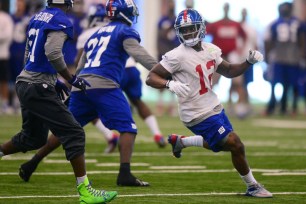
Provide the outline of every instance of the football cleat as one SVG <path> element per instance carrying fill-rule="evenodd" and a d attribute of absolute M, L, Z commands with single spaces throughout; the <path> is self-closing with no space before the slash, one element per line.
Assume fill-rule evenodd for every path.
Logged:
<path fill-rule="evenodd" d="M 117 185 L 120 186 L 130 186 L 143 187 L 147 187 L 151 185 L 147 182 L 141 180 L 137 178 L 131 174 L 127 176 L 119 173 L 118 177 L 117 178 Z"/>
<path fill-rule="evenodd" d="M 273 196 L 273 194 L 265 189 L 261 184 L 257 183 L 255 184 L 254 184 L 248 187 L 247 191 L 246 191 L 245 195 L 248 196 L 263 198 L 272 198 Z"/>
<path fill-rule="evenodd" d="M 82 204 L 100 204 L 109 202 L 114 199 L 117 195 L 117 192 L 115 191 L 111 191 L 97 190 L 92 188 L 88 178 L 86 178 L 83 182 L 78 185 L 77 188 L 78 191 L 80 196 L 79 198 L 79 202 Z"/>
<path fill-rule="evenodd" d="M 31 176 L 36 169 L 38 165 L 38 163 L 34 162 L 32 162 L 31 160 L 21 165 L 19 169 L 19 176 L 23 181 L 28 182 Z"/>
<path fill-rule="evenodd" d="M 115 148 L 116 149 L 119 138 L 119 135 L 115 133 L 113 133 L 112 138 L 112 139 L 108 141 L 108 146 L 105 148 L 104 153 L 110 153 L 114 152 Z"/>
<path fill-rule="evenodd" d="M 172 151 L 173 155 L 177 158 L 180 158 L 182 156 L 181 152 L 184 147 L 184 145 L 182 143 L 181 138 L 185 137 L 186 136 L 175 135 L 177 134 L 172 134 L 168 136 L 168 143 L 172 145 Z"/>
<path fill-rule="evenodd" d="M 161 148 L 163 148 L 167 145 L 166 144 L 164 137 L 160 135 L 155 135 L 154 138 L 155 143 Z"/>

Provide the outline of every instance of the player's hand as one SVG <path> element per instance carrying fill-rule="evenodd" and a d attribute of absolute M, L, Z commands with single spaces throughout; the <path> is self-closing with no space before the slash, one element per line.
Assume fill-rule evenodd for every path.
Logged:
<path fill-rule="evenodd" d="M 171 80 L 167 82 L 166 86 L 170 91 L 174 93 L 178 96 L 183 97 L 187 97 L 189 95 L 190 89 L 188 84 L 180 83 L 182 82 L 176 81 Z"/>
<path fill-rule="evenodd" d="M 68 95 L 69 97 L 69 90 L 67 86 L 62 82 L 58 80 L 56 82 L 55 89 L 60 99 L 63 100 L 65 99 L 65 93 L 67 97 Z"/>
<path fill-rule="evenodd" d="M 247 59 L 247 62 L 251 64 L 255 64 L 255 63 L 263 61 L 264 57 L 263 56 L 259 51 L 255 50 L 249 50 L 249 56 L 248 54 L 246 61 Z"/>
<path fill-rule="evenodd" d="M 91 85 L 84 79 L 80 77 L 78 77 L 75 75 L 74 74 L 72 79 L 68 81 L 71 85 L 82 90 L 82 91 L 86 91 L 86 86 L 91 87 Z"/>

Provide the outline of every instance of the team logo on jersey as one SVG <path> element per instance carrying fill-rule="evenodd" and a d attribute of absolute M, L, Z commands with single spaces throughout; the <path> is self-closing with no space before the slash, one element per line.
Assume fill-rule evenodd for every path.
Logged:
<path fill-rule="evenodd" d="M 137 127 L 135 123 L 131 123 L 131 125 L 133 129 L 137 129 Z"/>
<path fill-rule="evenodd" d="M 222 125 L 218 130 L 218 131 L 220 135 L 224 133 L 225 131 L 225 129 Z"/>

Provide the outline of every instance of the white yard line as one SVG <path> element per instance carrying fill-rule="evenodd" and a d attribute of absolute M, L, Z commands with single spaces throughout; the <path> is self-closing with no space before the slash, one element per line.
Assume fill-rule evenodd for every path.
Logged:
<path fill-rule="evenodd" d="M 230 193 L 222 192 L 218 192 L 220 193 L 214 192 L 210 192 L 212 193 L 192 193 L 172 194 L 140 194 L 120 195 L 116 196 L 120 198 L 129 197 L 153 197 L 166 196 L 170 197 L 177 196 L 219 196 L 238 195 L 244 195 L 243 193 L 229 192 Z M 79 197 L 79 195 L 67 195 L 63 196 L 53 195 L 40 195 L 42 196 L 36 195 L 31 195 L 27 196 L 0 196 L 0 199 L 17 199 L 36 198 L 72 198 Z M 273 195 L 306 195 L 306 192 L 273 192 Z"/>
<path fill-rule="evenodd" d="M 256 126 L 258 126 L 274 128 L 280 128 L 291 129 L 289 128 L 296 129 L 306 129 L 306 123 L 305 121 L 287 120 L 283 120 L 265 119 L 256 119 L 253 121 L 253 125 Z"/>

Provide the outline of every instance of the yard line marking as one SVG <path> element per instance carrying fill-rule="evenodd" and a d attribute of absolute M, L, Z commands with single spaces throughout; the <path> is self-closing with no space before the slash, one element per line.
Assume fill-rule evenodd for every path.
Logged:
<path fill-rule="evenodd" d="M 236 170 L 234 169 L 207 169 L 203 170 L 197 169 L 180 169 L 176 170 L 167 168 L 169 169 L 144 170 L 133 170 L 133 173 L 148 174 L 172 173 L 227 173 L 236 172 Z M 298 170 L 294 170 L 290 171 L 291 170 L 277 169 L 252 169 L 252 172 L 267 173 L 283 173 L 281 172 L 289 173 L 287 172 L 294 173 L 306 173 L 305 169 Z M 45 176 L 48 175 L 54 176 L 65 175 L 74 175 L 73 172 L 68 171 L 70 172 L 35 172 L 32 174 L 37 175 Z M 118 170 L 105 170 L 103 171 L 87 171 L 88 174 L 118 174 Z M 18 175 L 18 172 L 0 172 L 0 176 L 14 175 Z"/>
<path fill-rule="evenodd" d="M 269 173 L 264 173 L 261 175 L 268 176 L 284 176 L 282 175 L 289 176 L 302 176 L 306 175 L 306 172 L 282 172 L 276 173 L 278 172 L 272 173 L 273 172 Z"/>
<path fill-rule="evenodd" d="M 229 193 L 223 192 L 212 192 L 208 193 L 191 193 L 171 194 L 142 194 L 122 195 L 118 195 L 117 197 L 121 198 L 128 197 L 148 197 L 171 196 L 217 196 L 237 195 L 244 195 L 244 193 L 230 192 Z M 61 195 L 63 196 L 55 195 L 40 195 L 42 196 L 36 195 L 32 195 L 34 196 L 0 196 L 0 199 L 16 199 L 35 198 L 72 198 L 79 197 L 79 195 Z M 273 195 L 306 195 L 306 192 L 273 192 Z"/>
<path fill-rule="evenodd" d="M 206 169 L 206 166 L 151 166 L 148 168 L 153 169 L 159 170 L 168 169 Z M 134 167 L 134 164 L 133 165 Z"/>
<path fill-rule="evenodd" d="M 44 159 L 43 162 L 44 163 L 58 164 L 69 163 L 71 163 L 67 160 L 55 159 Z M 97 163 L 97 160 L 95 159 L 86 159 L 86 163 Z"/>
<path fill-rule="evenodd" d="M 97 164 L 96 165 L 96 166 L 103 167 L 117 167 L 121 165 L 118 163 L 99 163 Z M 146 166 L 150 166 L 150 164 L 148 163 L 132 163 L 132 165 L 133 167 L 138 166 L 143 166 L 141 167 Z M 86 162 L 87 164 L 87 159 Z"/>
<path fill-rule="evenodd" d="M 259 126 L 273 128 L 293 128 L 306 129 L 306 122 L 304 121 L 299 121 L 285 120 L 281 120 L 263 119 L 257 119 L 253 121 L 253 125 L 255 126 Z"/>

